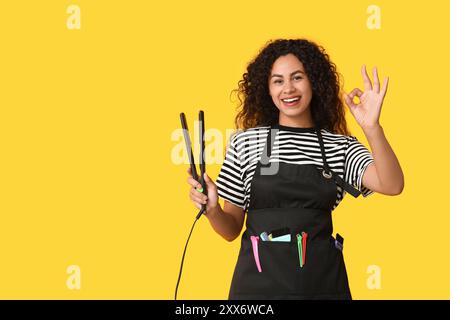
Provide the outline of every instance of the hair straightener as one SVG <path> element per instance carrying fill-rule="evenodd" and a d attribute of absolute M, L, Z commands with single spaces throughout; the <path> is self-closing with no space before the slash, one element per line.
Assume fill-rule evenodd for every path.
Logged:
<path fill-rule="evenodd" d="M 205 146 L 205 141 L 204 137 L 205 133 L 204 112 L 199 110 L 199 133 L 200 153 L 199 157 L 200 177 L 198 176 L 194 159 L 193 155 L 191 142 L 185 115 L 184 112 L 180 114 L 181 123 L 185 140 L 187 153 L 189 160 L 191 171 L 193 178 L 199 182 L 203 188 L 199 191 L 206 195 L 207 195 L 207 191 L 206 184 L 204 180 L 205 166 L 204 152 Z M 183 254 L 178 278 L 175 291 L 175 301 L 177 298 L 177 293 L 179 284 L 181 277 L 184 259 L 188 243 L 192 233 L 194 227 L 196 223 L 201 216 L 206 210 L 206 204 L 202 204 L 202 206 L 196 217 L 191 229 L 187 240 L 185 246 Z"/>

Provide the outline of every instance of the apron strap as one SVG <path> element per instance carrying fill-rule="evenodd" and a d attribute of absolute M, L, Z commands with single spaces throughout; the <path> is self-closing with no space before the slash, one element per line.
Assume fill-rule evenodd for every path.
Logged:
<path fill-rule="evenodd" d="M 268 166 L 269 164 L 269 160 L 271 156 L 272 149 L 272 145 L 274 142 L 279 129 L 273 126 L 270 126 L 265 145 L 264 146 L 261 156 L 261 160 L 260 161 L 261 165 Z M 272 132 L 274 129 L 274 134 L 272 139 Z M 268 158 L 264 158 L 262 157 L 267 157 Z"/>
<path fill-rule="evenodd" d="M 318 138 L 322 156 L 323 164 L 324 169 L 322 173 L 325 178 L 333 178 L 338 185 L 354 197 L 358 197 L 361 193 L 358 189 L 348 183 L 338 175 L 338 174 L 331 170 L 327 163 L 325 150 L 322 136 L 321 132 L 321 128 L 316 128 L 316 130 Z"/>

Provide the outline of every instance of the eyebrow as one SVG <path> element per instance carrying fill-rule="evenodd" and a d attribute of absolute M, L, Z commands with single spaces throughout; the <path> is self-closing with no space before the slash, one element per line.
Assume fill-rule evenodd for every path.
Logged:
<path fill-rule="evenodd" d="M 295 71 L 290 74 L 291 76 L 297 73 L 301 73 L 305 74 L 306 73 L 301 70 L 297 70 Z M 278 74 L 274 74 L 269 78 L 276 77 L 283 77 L 283 76 Z"/>

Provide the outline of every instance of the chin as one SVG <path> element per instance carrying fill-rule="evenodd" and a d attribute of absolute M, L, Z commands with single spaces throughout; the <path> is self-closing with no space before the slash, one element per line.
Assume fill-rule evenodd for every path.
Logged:
<path fill-rule="evenodd" d="M 291 117 L 295 117 L 300 116 L 303 112 L 304 114 L 305 109 L 301 107 L 297 108 L 288 110 L 284 109 L 286 108 L 280 109 L 280 112 L 287 116 Z"/>

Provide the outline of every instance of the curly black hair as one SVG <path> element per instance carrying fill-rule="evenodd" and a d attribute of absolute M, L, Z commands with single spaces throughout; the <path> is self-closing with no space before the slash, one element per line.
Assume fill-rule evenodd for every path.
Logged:
<path fill-rule="evenodd" d="M 278 124 L 279 112 L 270 95 L 268 81 L 272 67 L 276 59 L 287 54 L 293 54 L 302 62 L 312 87 L 312 98 L 310 104 L 312 117 L 315 125 L 335 133 L 346 135 L 350 134 L 346 124 L 344 107 L 340 94 L 340 76 L 323 47 L 309 40 L 303 39 L 278 39 L 270 40 L 254 59 L 249 63 L 243 77 L 238 83 L 238 88 L 231 92 L 236 92 L 240 103 L 238 107 L 239 111 L 235 119 L 236 129 L 247 129 L 253 127 Z"/>

